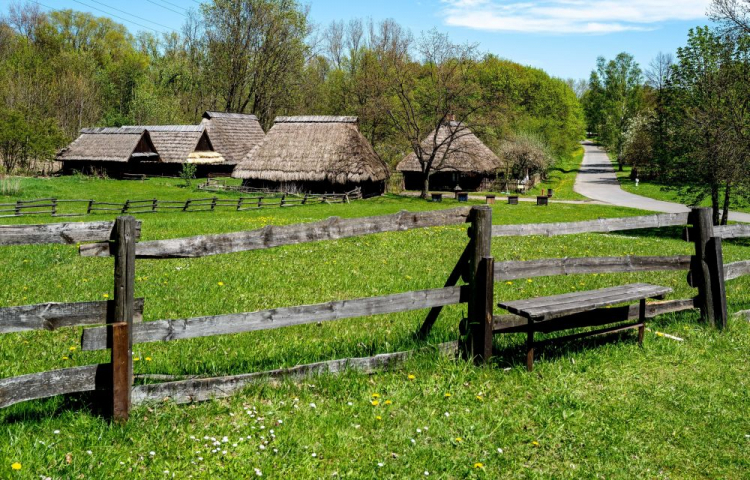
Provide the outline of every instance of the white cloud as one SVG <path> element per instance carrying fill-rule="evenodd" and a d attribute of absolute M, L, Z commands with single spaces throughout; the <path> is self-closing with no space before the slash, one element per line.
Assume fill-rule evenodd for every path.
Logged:
<path fill-rule="evenodd" d="M 539 33 L 587 33 L 598 34 L 637 30 L 647 30 L 655 28 L 662 22 L 678 20 L 693 20 L 704 19 L 710 0 L 544 0 L 534 1 L 512 0 L 440 0 L 443 4 L 442 13 L 448 25 L 465 27 L 482 30 Z"/>

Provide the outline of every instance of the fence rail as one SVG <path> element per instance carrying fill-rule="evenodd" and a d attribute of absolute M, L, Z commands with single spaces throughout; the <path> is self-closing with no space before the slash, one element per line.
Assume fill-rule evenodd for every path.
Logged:
<path fill-rule="evenodd" d="M 60 243 L 58 244 L 75 244 L 83 242 L 97 242 L 110 240 L 115 222 L 108 221 L 98 222 L 62 223 L 34 225 L 0 225 L 0 246 Z M 141 223 L 136 221 L 136 236 L 140 236 Z"/>
<path fill-rule="evenodd" d="M 501 281 L 545 276 L 601 273 L 614 273 L 652 271 L 689 270 L 691 265 L 692 255 L 679 255 L 675 256 L 635 256 L 613 257 L 577 257 L 553 258 L 525 261 L 495 262 L 495 281 Z"/>
<path fill-rule="evenodd" d="M 511 236 L 520 236 L 539 235 L 550 236 L 585 233 L 604 233 L 629 230 L 675 226 L 685 226 L 688 222 L 689 213 L 679 213 L 675 214 L 665 214 L 619 218 L 602 219 L 587 221 L 537 224 L 503 225 L 493 226 L 492 237 Z"/>
<path fill-rule="evenodd" d="M 114 300 L 103 301 L 68 303 L 57 303 L 53 302 L 40 304 L 0 308 L 0 334 L 36 330 L 46 330 L 51 331 L 66 327 L 74 327 L 96 325 L 112 322 L 114 317 Z M 134 299 L 134 322 L 142 322 L 144 298 Z"/>

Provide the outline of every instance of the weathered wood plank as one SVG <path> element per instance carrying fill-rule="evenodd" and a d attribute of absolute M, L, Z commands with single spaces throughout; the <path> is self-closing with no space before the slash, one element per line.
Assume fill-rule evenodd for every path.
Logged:
<path fill-rule="evenodd" d="M 34 330 L 54 330 L 64 327 L 71 327 L 102 324 L 114 321 L 114 300 L 108 301 L 65 303 L 48 303 L 0 308 L 0 334 Z M 134 322 L 141 322 L 144 305 L 144 298 L 139 298 L 134 300 Z"/>
<path fill-rule="evenodd" d="M 280 226 L 268 226 L 257 230 L 138 243 L 135 254 L 140 258 L 174 258 L 197 257 L 268 248 L 317 241 L 338 239 L 370 234 L 466 223 L 471 207 L 461 207 L 456 209 L 421 212 L 409 212 L 405 211 L 391 215 L 345 219 L 334 217 L 318 222 Z M 82 256 L 109 256 L 109 244 L 81 245 L 80 252 Z"/>
<path fill-rule="evenodd" d="M 746 275 L 750 275 L 750 260 L 746 261 L 741 261 L 728 264 L 724 264 L 724 272 L 725 280 L 732 280 L 740 277 Z"/>
<path fill-rule="evenodd" d="M 691 256 L 687 255 L 676 255 L 674 256 L 635 256 L 613 257 L 576 257 L 554 258 L 525 261 L 508 261 L 495 263 L 495 281 L 502 281 L 545 276 L 602 273 L 683 270 L 690 270 Z"/>
<path fill-rule="evenodd" d="M 177 403 L 185 403 L 203 401 L 230 396 L 254 382 L 270 379 L 297 378 L 322 374 L 334 374 L 349 370 L 354 370 L 367 374 L 398 365 L 410 357 L 428 349 L 413 350 L 359 358 L 351 358 L 321 362 L 293 367 L 254 373 L 214 378 L 192 379 L 166 383 L 136 386 L 132 393 L 134 405 L 168 400 Z M 456 350 L 456 342 L 450 342 L 427 348 L 438 349 L 441 353 L 453 354 Z"/>
<path fill-rule="evenodd" d="M 111 238 L 114 222 L 105 222 L 73 222 L 31 225 L 0 225 L 0 246 L 17 245 L 58 243 L 63 244 L 74 244 L 82 242 L 93 242 L 106 241 Z M 140 237 L 140 222 L 137 222 L 136 235 Z"/>
<path fill-rule="evenodd" d="M 714 226 L 714 235 L 723 239 L 740 238 L 745 238 L 750 237 L 750 224 L 735 224 L 737 225 Z"/>
<path fill-rule="evenodd" d="M 469 289 L 465 285 L 445 288 L 418 291 L 310 305 L 287 307 L 249 313 L 241 313 L 173 320 L 164 320 L 140 323 L 133 326 L 133 344 L 232 334 L 357 317 L 408 311 L 468 302 Z M 108 348 L 108 336 L 105 326 L 83 330 L 82 350 L 98 350 Z"/>
<path fill-rule="evenodd" d="M 595 326 L 624 321 L 639 319 L 639 304 L 626 305 L 628 306 L 599 309 L 572 315 L 561 322 L 557 319 L 535 324 L 535 330 L 544 333 L 548 333 L 573 328 L 589 326 Z M 653 318 L 659 315 L 689 310 L 697 308 L 695 299 L 683 299 L 646 303 L 646 318 Z M 493 317 L 493 329 L 495 333 L 519 333 L 528 331 L 528 319 L 517 315 L 509 314 L 507 315 L 498 315 Z"/>
<path fill-rule="evenodd" d="M 118 422 L 124 422 L 128 419 L 131 406 L 131 388 L 133 375 L 132 342 L 132 331 L 134 316 L 135 264 L 135 229 L 136 219 L 130 215 L 116 218 L 115 227 L 115 239 L 114 284 L 115 322 L 112 326 L 112 334 L 113 342 L 111 352 L 112 376 L 112 411 L 113 419 Z"/>
<path fill-rule="evenodd" d="M 540 235 L 550 236 L 581 233 L 610 232 L 638 229 L 686 225 L 688 220 L 688 213 L 665 214 L 620 218 L 601 219 L 588 221 L 540 224 L 498 225 L 493 226 L 493 236 L 517 236 Z"/>
<path fill-rule="evenodd" d="M 111 370 L 109 364 L 99 364 L 37 373 L 9 378 L 0 379 L 0 408 L 4 408 L 17 403 L 64 394 L 106 389 Z"/>
<path fill-rule="evenodd" d="M 488 206 L 481 206 L 472 208 L 471 228 L 470 232 L 472 249 L 470 254 L 469 269 L 470 301 L 467 309 L 468 317 L 468 337 L 466 343 L 460 347 L 465 358 L 472 360 L 478 364 L 482 364 L 489 360 L 492 352 L 492 306 L 494 261 L 491 256 L 492 228 L 492 209 Z"/>

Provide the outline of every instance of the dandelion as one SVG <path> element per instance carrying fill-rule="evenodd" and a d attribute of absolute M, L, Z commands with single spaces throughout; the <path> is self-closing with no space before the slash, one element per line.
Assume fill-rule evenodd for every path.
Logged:
<path fill-rule="evenodd" d="M 377 419 L 375 420 L 382 420 L 382 418 L 383 417 L 379 416 L 374 417 Z"/>
<path fill-rule="evenodd" d="M 11 465 L 12 470 L 21 470 L 22 466 L 22 464 L 18 462 L 16 462 L 12 464 Z"/>
<path fill-rule="evenodd" d="M 378 400 L 374 400 L 370 402 L 371 404 L 371 405 L 375 406 L 379 405 L 379 401 Z"/>
<path fill-rule="evenodd" d="M 136 362 L 140 361 L 140 357 L 135 357 L 134 356 L 133 361 Z"/>
<path fill-rule="evenodd" d="M 532 444 L 533 445 L 537 447 L 540 446 L 540 443 L 536 441 L 533 441 Z"/>
<path fill-rule="evenodd" d="M 527 279 L 527 283 L 531 283 L 534 281 L 531 279 Z"/>
<path fill-rule="evenodd" d="M 478 395 L 476 396 L 477 400 L 482 401 L 485 399 L 480 395 Z"/>
<path fill-rule="evenodd" d="M 69 357 L 68 356 L 64 356 L 63 355 L 62 360 L 69 360 Z"/>
<path fill-rule="evenodd" d="M 218 286 L 224 286 L 224 282 L 220 282 L 222 281 L 218 282 Z"/>
<path fill-rule="evenodd" d="M 103 298 L 109 298 L 109 294 L 105 294 L 107 293 L 103 294 Z"/>
<path fill-rule="evenodd" d="M 447 391 L 444 395 L 445 398 L 448 398 L 452 396 L 452 394 L 451 393 L 447 393 Z"/>
<path fill-rule="evenodd" d="M 408 380 L 415 380 L 415 378 L 416 378 L 414 374 L 410 374 L 407 376 Z"/>
<path fill-rule="evenodd" d="M 379 398 L 380 396 L 381 395 L 377 393 L 373 393 L 372 396 L 372 398 Z"/>
<path fill-rule="evenodd" d="M 460 437 L 456 437 L 458 438 L 455 438 L 455 440 L 458 444 L 459 443 L 463 442 L 463 439 Z"/>
<path fill-rule="evenodd" d="M 390 400 L 386 400 L 384 403 L 384 405 L 391 405 L 392 403 L 392 401 Z"/>
<path fill-rule="evenodd" d="M 512 281 L 508 281 L 507 280 L 506 285 L 513 285 L 513 282 Z"/>
<path fill-rule="evenodd" d="M 71 346 L 70 348 L 69 346 L 69 351 L 73 352 L 78 348 L 75 346 Z"/>
<path fill-rule="evenodd" d="M 145 361 L 149 362 L 153 360 L 152 359 L 151 357 L 145 357 Z"/>
<path fill-rule="evenodd" d="M 482 463 L 478 462 L 474 464 L 474 468 L 476 469 L 480 469 L 484 467 L 484 465 Z"/>

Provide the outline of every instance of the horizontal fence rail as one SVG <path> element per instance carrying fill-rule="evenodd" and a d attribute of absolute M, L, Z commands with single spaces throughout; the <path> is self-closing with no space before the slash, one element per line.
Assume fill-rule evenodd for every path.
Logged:
<path fill-rule="evenodd" d="M 111 373 L 111 366 L 107 364 L 99 364 L 30 374 L 16 377 L 0 379 L 0 409 L 21 402 L 59 395 L 107 389 L 108 384 Z"/>
<path fill-rule="evenodd" d="M 723 239 L 740 238 L 750 238 L 750 224 L 735 224 L 737 225 L 714 226 L 714 234 L 719 237 Z"/>
<path fill-rule="evenodd" d="M 376 297 L 370 297 L 308 305 L 279 308 L 256 312 L 200 317 L 188 319 L 151 321 L 133 325 L 132 340 L 133 344 L 186 339 L 264 330 L 357 317 L 403 312 L 468 302 L 468 286 L 457 286 L 443 288 L 402 293 Z M 82 338 L 82 350 L 87 351 L 104 349 L 110 347 L 110 327 L 97 327 L 84 330 Z"/>
<path fill-rule="evenodd" d="M 137 386 L 133 388 L 132 399 L 134 405 L 168 400 L 177 404 L 202 401 L 230 396 L 251 384 L 261 380 L 287 378 L 297 378 L 328 373 L 334 374 L 348 370 L 355 370 L 361 373 L 370 374 L 380 370 L 399 365 L 417 353 L 437 349 L 439 353 L 450 354 L 456 353 L 457 342 L 447 342 L 436 346 L 418 350 L 381 354 L 369 357 L 350 358 L 320 362 L 275 370 L 221 377 L 191 379 L 173 382 Z"/>
<path fill-rule="evenodd" d="M 688 222 L 688 213 L 672 213 L 655 215 L 605 219 L 586 221 L 539 224 L 499 225 L 493 226 L 492 237 L 511 236 L 523 236 L 538 235 L 551 236 L 584 233 L 603 233 L 629 230 L 675 226 L 685 226 Z"/>
<path fill-rule="evenodd" d="M 600 273 L 611 273 L 657 271 L 690 270 L 692 255 L 678 255 L 676 256 L 635 256 L 613 257 L 574 257 L 541 259 L 537 260 L 495 262 L 495 280 L 500 281 L 547 276 Z"/>
<path fill-rule="evenodd" d="M 57 303 L 53 302 L 40 304 L 0 308 L 0 334 L 36 330 L 55 330 L 60 328 L 104 324 L 112 321 L 114 317 L 114 300 L 103 301 L 68 303 Z M 134 300 L 134 322 L 142 321 L 144 298 Z"/>
<path fill-rule="evenodd" d="M 725 280 L 732 280 L 746 275 L 750 275 L 750 261 L 740 261 L 724 265 L 724 270 Z"/>
<path fill-rule="evenodd" d="M 0 246 L 42 244 L 75 244 L 83 242 L 98 242 L 110 240 L 115 222 L 107 221 L 100 222 L 87 222 L 59 223 L 35 225 L 0 225 Z M 140 236 L 141 223 L 137 222 L 135 235 Z"/>
<path fill-rule="evenodd" d="M 188 258 L 255 250 L 316 241 L 338 239 L 378 233 L 400 231 L 421 228 L 461 224 L 468 221 L 471 207 L 461 207 L 455 209 L 420 212 L 409 212 L 405 211 L 391 215 L 344 219 L 334 217 L 318 222 L 280 226 L 267 226 L 258 230 L 145 242 L 136 244 L 136 257 L 141 258 Z M 110 256 L 110 243 L 81 245 L 79 253 L 83 256 Z"/>

